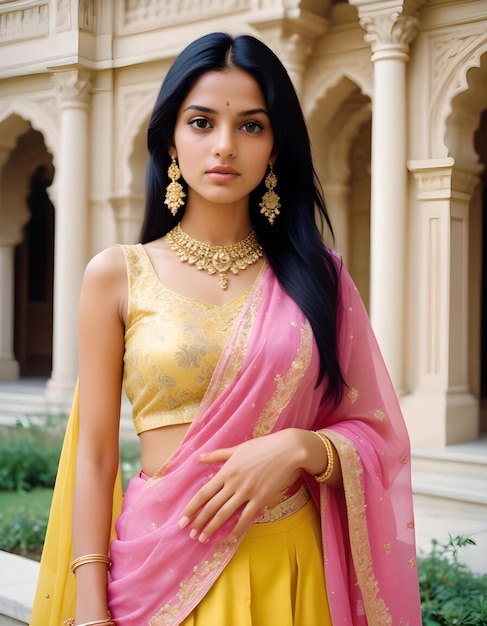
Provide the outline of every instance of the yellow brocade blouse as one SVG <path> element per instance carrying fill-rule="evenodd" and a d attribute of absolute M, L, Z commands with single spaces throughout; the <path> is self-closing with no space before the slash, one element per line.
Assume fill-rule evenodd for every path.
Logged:
<path fill-rule="evenodd" d="M 128 278 L 128 307 L 125 334 L 124 373 L 124 386 L 125 392 L 132 405 L 132 417 L 137 434 L 164 426 L 192 422 L 205 393 L 223 349 L 231 333 L 234 323 L 250 292 L 250 288 L 222 306 L 213 305 L 184 296 L 167 288 L 161 283 L 143 246 L 137 244 L 121 246 L 125 256 Z"/>

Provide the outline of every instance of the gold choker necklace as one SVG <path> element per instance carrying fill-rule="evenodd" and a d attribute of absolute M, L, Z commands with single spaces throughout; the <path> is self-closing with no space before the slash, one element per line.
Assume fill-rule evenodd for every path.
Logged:
<path fill-rule="evenodd" d="M 245 239 L 237 243 L 227 246 L 216 246 L 201 242 L 186 234 L 178 223 L 174 229 L 167 233 L 166 240 L 169 248 L 177 254 L 182 262 L 186 262 L 190 265 L 194 265 L 199 270 L 204 270 L 210 275 L 218 273 L 220 287 L 225 290 L 228 284 L 227 272 L 229 271 L 236 275 L 241 270 L 245 269 L 257 261 L 263 256 L 263 250 L 257 239 L 253 229 Z"/>

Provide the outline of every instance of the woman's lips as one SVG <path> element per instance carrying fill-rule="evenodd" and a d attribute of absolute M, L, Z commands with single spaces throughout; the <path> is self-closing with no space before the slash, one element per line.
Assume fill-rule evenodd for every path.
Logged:
<path fill-rule="evenodd" d="M 221 182 L 233 180 L 240 175 L 237 171 L 230 167 L 226 166 L 217 166 L 206 171 L 206 173 L 212 180 Z"/>

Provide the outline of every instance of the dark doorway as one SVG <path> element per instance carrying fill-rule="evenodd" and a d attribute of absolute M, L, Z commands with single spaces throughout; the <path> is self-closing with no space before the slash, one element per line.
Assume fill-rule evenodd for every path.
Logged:
<path fill-rule="evenodd" d="M 484 169 L 481 175 L 482 185 L 482 207 L 481 211 L 482 231 L 482 259 L 481 282 L 481 303 L 480 346 L 481 367 L 480 394 L 480 421 L 479 419 L 480 432 L 487 433 L 487 109 L 482 112 L 479 126 L 475 134 L 475 147 L 478 154 L 480 162 L 484 164 Z"/>
<path fill-rule="evenodd" d="M 16 290 L 15 297 L 15 327 L 14 346 L 15 356 L 20 365 L 20 377 L 49 377 L 52 369 L 53 298 L 54 250 L 54 207 L 49 198 L 47 188 L 52 183 L 53 173 L 51 167 L 40 166 L 31 177 L 30 190 L 27 201 L 31 217 L 24 229 L 24 241 L 16 248 L 15 270 L 16 274 L 15 279 Z"/>

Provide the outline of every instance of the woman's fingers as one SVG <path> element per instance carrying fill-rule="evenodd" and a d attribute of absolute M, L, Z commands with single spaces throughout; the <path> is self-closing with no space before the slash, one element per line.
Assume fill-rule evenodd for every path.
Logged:
<path fill-rule="evenodd" d="M 193 539 L 197 539 L 201 542 L 205 542 L 210 537 L 229 520 L 234 513 L 241 507 L 241 502 L 237 494 L 233 495 L 215 507 L 213 502 L 208 504 L 197 517 L 193 521 L 191 525 L 192 529 L 190 535 Z"/>
<path fill-rule="evenodd" d="M 223 448 L 216 450 L 204 453 L 200 455 L 200 461 L 207 463 L 224 463 L 232 456 L 236 449 L 236 447 L 232 447 L 230 448 Z"/>
<path fill-rule="evenodd" d="M 300 455 L 295 443 L 294 430 L 285 431 L 247 441 L 234 447 L 220 449 L 201 455 L 200 461 L 208 464 L 219 463 L 223 465 L 206 485 L 202 486 L 186 506 L 179 524 L 182 528 L 188 527 L 192 537 L 204 541 L 223 526 L 235 513 L 239 513 L 234 522 L 233 533 L 240 534 L 250 524 L 257 513 L 265 506 L 274 506 L 280 499 L 283 490 L 296 481 L 301 474 L 299 463 Z"/>

